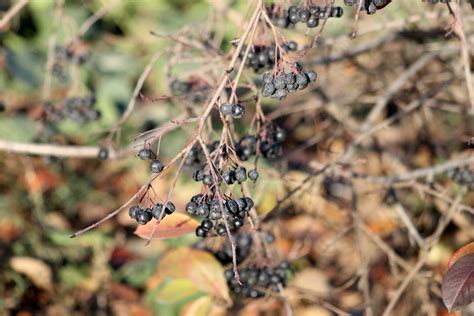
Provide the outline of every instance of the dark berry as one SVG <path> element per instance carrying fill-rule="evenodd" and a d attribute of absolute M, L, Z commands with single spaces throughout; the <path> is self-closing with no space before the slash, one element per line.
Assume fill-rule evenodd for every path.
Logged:
<path fill-rule="evenodd" d="M 286 87 L 286 83 L 285 76 L 277 76 L 273 81 L 273 82 L 275 89 L 285 89 Z"/>
<path fill-rule="evenodd" d="M 262 94 L 264 97 L 268 97 L 272 95 L 275 91 L 275 86 L 271 83 L 266 83 L 263 85 Z"/>
<path fill-rule="evenodd" d="M 290 14 L 289 12 L 288 19 L 291 23 L 295 24 L 299 22 L 299 16 L 298 12 L 291 12 Z"/>
<path fill-rule="evenodd" d="M 288 8 L 288 11 L 289 15 L 291 13 L 297 13 L 299 10 L 297 6 L 293 5 Z"/>
<path fill-rule="evenodd" d="M 159 203 L 155 205 L 152 210 L 152 215 L 155 219 L 159 220 L 162 215 L 161 215 L 163 207 L 164 206 L 160 203 Z"/>
<path fill-rule="evenodd" d="M 170 201 L 168 201 L 165 208 L 165 212 L 167 215 L 171 215 L 175 210 L 176 209 L 174 204 Z"/>
<path fill-rule="evenodd" d="M 157 160 L 152 160 L 150 166 L 151 171 L 154 173 L 159 173 L 163 171 L 164 167 L 163 163 L 161 161 Z"/>
<path fill-rule="evenodd" d="M 283 89 L 278 89 L 278 91 L 277 89 L 273 95 L 274 98 L 280 100 L 281 100 L 285 99 L 288 93 L 287 90 Z"/>
<path fill-rule="evenodd" d="M 239 166 L 235 171 L 235 176 L 236 180 L 240 183 L 246 181 L 247 177 L 246 170 L 246 168 L 242 166 Z"/>
<path fill-rule="evenodd" d="M 237 204 L 239 212 L 241 211 L 245 211 L 246 207 L 246 203 L 245 199 L 241 198 L 235 200 Z"/>
<path fill-rule="evenodd" d="M 197 237 L 205 238 L 207 235 L 207 230 L 205 230 L 202 226 L 198 226 L 196 229 L 195 233 Z"/>
<path fill-rule="evenodd" d="M 299 21 L 304 22 L 308 21 L 308 20 L 310 17 L 310 13 L 309 11 L 305 9 L 300 9 L 298 15 L 299 13 Z"/>
<path fill-rule="evenodd" d="M 289 43 L 288 41 L 288 46 L 290 51 L 296 51 L 298 48 L 298 46 L 296 42 L 294 41 L 290 41 Z"/>
<path fill-rule="evenodd" d="M 191 201 L 195 202 L 196 204 L 200 204 L 203 197 L 203 194 L 196 194 L 198 195 L 194 195 L 191 199 Z"/>
<path fill-rule="evenodd" d="M 244 223 L 242 219 L 235 219 L 233 222 L 233 224 L 234 228 L 238 229 L 244 225 Z"/>
<path fill-rule="evenodd" d="M 310 72 L 306 72 L 306 76 L 307 76 L 310 82 L 312 82 L 316 80 L 317 78 L 317 73 L 313 71 L 308 71 Z"/>
<path fill-rule="evenodd" d="M 248 171 L 248 177 L 250 180 L 255 181 L 258 179 L 259 175 L 258 171 L 255 169 L 253 169 Z"/>
<path fill-rule="evenodd" d="M 107 160 L 109 155 L 109 150 L 105 147 L 100 147 L 98 154 L 98 158 L 101 160 Z"/>
<path fill-rule="evenodd" d="M 141 160 L 148 160 L 152 159 L 152 152 L 151 150 L 147 148 L 144 148 L 139 151 L 138 156 Z"/>
<path fill-rule="evenodd" d="M 222 104 L 220 108 L 220 112 L 224 115 L 227 116 L 232 114 L 232 104 L 226 102 Z"/>
<path fill-rule="evenodd" d="M 201 225 L 204 229 L 209 230 L 213 227 L 213 224 L 211 220 L 207 219 L 206 219 L 202 221 Z"/>
<path fill-rule="evenodd" d="M 227 201 L 225 206 L 228 211 L 234 214 L 235 214 L 239 211 L 238 206 L 238 204 L 233 200 L 231 199 Z"/>
<path fill-rule="evenodd" d="M 198 204 L 196 202 L 192 201 L 188 203 L 187 203 L 186 207 L 184 208 L 186 208 L 186 212 L 187 212 L 191 214 L 196 214 L 198 206 Z"/>
<path fill-rule="evenodd" d="M 317 16 L 313 15 L 311 15 L 311 16 L 306 23 L 307 27 L 310 28 L 314 28 L 318 26 L 319 24 L 319 20 Z"/>
<path fill-rule="evenodd" d="M 245 112 L 245 109 L 243 105 L 239 103 L 237 103 L 232 106 L 232 116 L 234 119 L 238 119 L 244 116 Z"/>
<path fill-rule="evenodd" d="M 283 261 L 279 264 L 279 268 L 286 270 L 288 270 L 290 267 L 290 265 L 288 261 Z"/>
<path fill-rule="evenodd" d="M 307 86 L 308 82 L 308 78 L 305 73 L 300 73 L 296 75 L 296 82 L 298 85 L 300 90 L 304 89 Z"/>
<path fill-rule="evenodd" d="M 265 83 L 272 83 L 273 81 L 273 76 L 271 72 L 267 72 L 265 74 L 264 72 L 262 79 L 264 84 Z"/>
<path fill-rule="evenodd" d="M 145 210 L 141 210 L 137 215 L 136 219 L 138 224 L 143 225 L 147 224 L 152 218 L 152 215 L 148 208 Z"/>
<path fill-rule="evenodd" d="M 209 174 L 210 175 L 205 175 L 203 179 L 203 183 L 208 186 L 211 186 L 213 184 L 213 180 L 211 175 Z"/>
<path fill-rule="evenodd" d="M 129 210 L 129 216 L 133 219 L 137 219 L 137 215 L 139 214 L 141 210 L 139 206 L 137 205 L 133 205 Z"/>
<path fill-rule="evenodd" d="M 204 176 L 204 171 L 201 169 L 196 169 L 194 172 L 192 177 L 194 181 L 198 182 L 203 181 L 205 174 Z"/>
<path fill-rule="evenodd" d="M 246 211 L 250 211 L 254 205 L 254 203 L 252 199 L 248 197 L 244 197 L 243 199 L 244 199 L 246 203 L 246 207 L 245 209 Z"/>
<path fill-rule="evenodd" d="M 222 236 L 226 235 L 227 231 L 226 232 L 226 228 L 224 224 L 218 224 L 215 229 L 216 229 L 216 233 L 220 236 Z"/>
<path fill-rule="evenodd" d="M 196 214 L 201 217 L 206 218 L 209 216 L 209 206 L 208 208 L 207 204 L 202 204 L 197 207 Z"/>
<path fill-rule="evenodd" d="M 222 175 L 222 177 L 225 183 L 229 185 L 232 185 L 235 181 L 235 172 L 232 170 L 226 170 Z"/>

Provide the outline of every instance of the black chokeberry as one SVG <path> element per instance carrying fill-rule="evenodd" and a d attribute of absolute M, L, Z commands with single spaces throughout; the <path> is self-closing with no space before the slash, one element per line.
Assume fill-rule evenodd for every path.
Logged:
<path fill-rule="evenodd" d="M 211 175 L 209 174 L 207 175 L 205 175 L 203 179 L 203 183 L 208 186 L 211 186 L 213 184 L 213 180 Z"/>
<path fill-rule="evenodd" d="M 287 90 L 283 89 L 278 89 L 278 91 L 277 89 L 273 95 L 274 98 L 279 100 L 283 100 L 285 97 L 286 99 L 287 93 L 288 95 Z"/>
<path fill-rule="evenodd" d="M 152 216 L 156 219 L 158 220 L 163 217 L 162 216 L 163 205 L 160 203 L 158 203 L 153 207 L 152 212 Z"/>
<path fill-rule="evenodd" d="M 129 210 L 129 214 L 130 218 L 135 219 L 137 219 L 137 217 L 141 210 L 139 206 L 137 205 L 133 205 Z"/>
<path fill-rule="evenodd" d="M 170 201 L 169 201 L 166 203 L 165 212 L 167 215 L 171 215 L 175 210 L 176 208 L 174 204 Z"/>
<path fill-rule="evenodd" d="M 196 214 L 201 217 L 205 218 L 209 216 L 209 206 L 208 208 L 207 204 L 202 204 L 197 207 Z"/>
<path fill-rule="evenodd" d="M 248 197 L 244 197 L 243 199 L 245 200 L 246 204 L 245 212 L 246 211 L 250 211 L 254 205 L 254 203 L 252 199 Z"/>
<path fill-rule="evenodd" d="M 225 206 L 228 211 L 234 214 L 235 214 L 239 211 L 238 206 L 238 204 L 233 200 L 231 199 L 227 201 Z"/>
<path fill-rule="evenodd" d="M 243 105 L 239 103 L 237 103 L 232 106 L 232 116 L 234 119 L 238 119 L 244 116 L 245 112 L 245 109 Z"/>
<path fill-rule="evenodd" d="M 101 160 L 107 160 L 109 155 L 109 150 L 105 147 L 100 147 L 98 154 L 98 158 Z"/>
<path fill-rule="evenodd" d="M 311 17 L 307 20 L 306 24 L 308 28 L 314 28 L 318 26 L 319 24 L 319 20 L 317 16 L 313 15 L 311 15 Z"/>
<path fill-rule="evenodd" d="M 205 238 L 207 235 L 207 230 L 205 230 L 202 226 L 198 226 L 195 231 L 196 236 L 198 237 Z"/>
<path fill-rule="evenodd" d="M 273 81 L 273 82 L 275 89 L 285 89 L 286 87 L 286 83 L 285 76 L 277 76 Z"/>
<path fill-rule="evenodd" d="M 137 215 L 136 219 L 138 224 L 143 225 L 147 224 L 152 218 L 152 214 L 150 209 L 144 209 L 146 210 L 141 210 Z"/>
<path fill-rule="evenodd" d="M 220 108 L 220 112 L 224 115 L 227 116 L 232 114 L 232 104 L 226 102 L 222 104 Z"/>
<path fill-rule="evenodd" d="M 191 201 L 195 202 L 196 204 L 200 204 L 202 199 L 203 199 L 203 194 L 199 193 L 200 194 L 194 195 L 191 199 Z"/>
<path fill-rule="evenodd" d="M 255 169 L 253 169 L 248 171 L 248 177 L 250 180 L 255 181 L 258 179 L 259 175 L 258 171 Z"/>
<path fill-rule="evenodd" d="M 142 160 L 148 160 L 152 159 L 152 152 L 151 150 L 147 148 L 142 148 L 138 153 L 138 157 Z"/>
<path fill-rule="evenodd" d="M 298 15 L 299 13 L 299 21 L 304 22 L 308 21 L 308 20 L 310 17 L 310 13 L 309 11 L 305 9 L 300 9 Z"/>
<path fill-rule="evenodd" d="M 308 71 L 310 72 L 306 72 L 306 76 L 307 76 L 310 82 L 312 82 L 316 80 L 317 79 L 317 75 L 316 72 L 312 71 Z"/>
<path fill-rule="evenodd" d="M 262 94 L 264 97 L 268 97 L 274 94 L 275 90 L 276 90 L 274 85 L 271 83 L 265 83 L 263 86 Z"/>
<path fill-rule="evenodd" d="M 246 168 L 242 166 L 240 166 L 236 168 L 235 173 L 235 179 L 240 183 L 246 181 L 247 177 L 246 170 Z"/>
<path fill-rule="evenodd" d="M 163 163 L 160 161 L 155 159 L 151 161 L 150 168 L 153 173 L 161 173 L 163 171 L 164 167 Z"/>
<path fill-rule="evenodd" d="M 194 214 L 196 214 L 198 206 L 198 204 L 196 202 L 192 201 L 188 203 L 187 204 L 185 208 L 187 213 Z"/>
<path fill-rule="evenodd" d="M 206 219 L 202 221 L 201 226 L 205 229 L 209 231 L 213 226 L 213 222 L 210 219 Z"/>
<path fill-rule="evenodd" d="M 238 229 L 244 225 L 244 223 L 242 219 L 234 219 L 233 223 L 233 227 L 236 229 Z"/>
<path fill-rule="evenodd" d="M 223 236 L 227 234 L 226 228 L 224 224 L 218 224 L 216 227 L 216 232 L 219 236 Z"/>
<path fill-rule="evenodd" d="M 203 181 L 205 175 L 203 170 L 201 169 L 196 169 L 194 172 L 192 177 L 194 181 L 198 182 Z"/>

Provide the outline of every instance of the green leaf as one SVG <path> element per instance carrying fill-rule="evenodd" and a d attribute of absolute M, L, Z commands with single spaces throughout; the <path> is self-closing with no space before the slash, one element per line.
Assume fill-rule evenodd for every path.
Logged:
<path fill-rule="evenodd" d="M 160 288 L 159 293 L 158 291 L 157 298 L 158 302 L 166 304 L 174 304 L 184 300 L 191 296 L 196 295 L 199 291 L 190 280 L 182 278 L 184 279 L 173 279 Z"/>
<path fill-rule="evenodd" d="M 31 141 L 34 137 L 35 133 L 37 129 L 37 123 L 30 120 L 25 117 L 0 117 L 0 135 L 3 140 L 8 140 L 12 141 L 25 142 Z"/>

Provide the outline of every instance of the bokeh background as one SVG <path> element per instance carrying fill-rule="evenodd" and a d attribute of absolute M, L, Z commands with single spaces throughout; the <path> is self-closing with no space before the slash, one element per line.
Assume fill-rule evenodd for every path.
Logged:
<path fill-rule="evenodd" d="M 170 93 L 169 81 L 198 75 L 212 83 L 223 68 L 222 60 L 209 59 L 203 64 L 178 51 L 187 61 L 162 59 L 157 62 L 146 81 L 134 112 L 111 144 L 103 131 L 114 125 L 126 108 L 135 85 L 145 66 L 155 52 L 176 45 L 173 39 L 152 35 L 149 31 L 197 39 L 219 37 L 219 48 L 225 56 L 232 48 L 231 41 L 238 37 L 248 16 L 247 1 L 192 0 L 72 1 L 31 0 L 0 33 L 0 101 L 5 108 L 0 114 L 0 139 L 15 142 L 124 147 L 129 146 L 137 134 L 161 125 L 198 105 L 188 101 L 149 100 Z M 136 225 L 125 212 L 79 238 L 70 239 L 69 234 L 100 219 L 129 199 L 149 177 L 148 166 L 131 154 L 112 160 L 42 157 L 0 152 L 0 313 L 17 315 L 180 315 L 186 305 L 210 294 L 185 282 L 164 288 L 173 277 L 160 270 L 160 259 L 176 249 L 193 245 L 198 240 L 193 234 L 166 240 L 155 240 L 148 246 L 133 233 Z M 397 121 L 353 159 L 357 172 L 377 176 L 402 173 L 410 169 L 428 167 L 468 153 L 474 122 L 469 105 L 459 52 L 459 39 L 453 34 L 444 36 L 451 21 L 446 6 L 430 6 L 420 1 L 398 0 L 371 18 L 362 14 L 359 23 L 360 37 L 350 42 L 355 10 L 345 7 L 344 18 L 328 21 L 319 46 L 304 58 L 305 63 L 320 74 L 317 87 L 279 103 L 271 101 L 264 105 L 265 112 L 282 111 L 273 115 L 289 136 L 284 158 L 279 163 L 262 161 L 261 181 L 252 188 L 260 215 L 271 210 L 285 194 L 302 183 L 311 167 L 317 168 L 345 149 L 354 139 L 350 124 L 362 121 L 376 100 L 397 77 L 422 55 L 445 50 L 408 81 L 391 99 L 385 118 L 400 114 L 408 103 L 445 83 L 444 89 L 429 106 Z M 404 274 L 392 266 L 386 254 L 366 238 L 362 247 L 351 229 L 350 205 L 347 183 L 340 183 L 338 176 L 330 174 L 305 184 L 305 189 L 286 205 L 283 212 L 268 228 L 278 238 L 273 245 L 279 259 L 291 258 L 294 262 L 288 294 L 297 315 L 337 315 L 336 305 L 353 316 L 364 314 L 363 297 L 357 286 L 360 252 L 364 251 L 365 269 L 376 311 L 380 311 Z M 432 250 L 424 272 L 402 298 L 398 315 L 447 314 L 439 295 L 439 283 L 452 252 L 473 238 L 473 189 L 442 174 L 433 179 L 416 181 L 413 186 L 396 188 L 401 205 L 406 208 L 423 238 L 432 234 L 451 201 L 459 197 L 463 207 Z M 388 188 L 361 185 L 366 191 L 361 194 L 361 215 L 371 233 L 387 243 L 392 252 L 414 264 L 419 250 L 397 215 L 397 206 L 386 200 Z M 56 104 L 65 98 L 92 96 L 96 98 L 95 107 L 102 114 L 98 120 L 82 124 L 68 119 L 49 124 L 44 119 L 46 103 Z M 105 6 L 108 10 L 79 40 L 74 50 L 85 62 L 58 61 L 53 73 L 49 98 L 44 99 L 44 81 L 49 42 L 54 35 L 58 51 L 73 41 L 82 23 Z M 179 179 L 173 199 L 179 211 L 200 187 L 190 180 L 190 172 L 186 170 Z M 164 161 L 174 156 L 186 143 L 187 131 L 175 131 L 163 138 L 161 156 Z M 264 300 L 234 310 L 250 315 L 262 313 L 284 313 L 280 300 Z M 316 33 L 300 29 L 282 32 L 301 46 L 308 45 Z M 353 57 L 327 62 L 323 59 L 365 44 L 366 48 Z M 167 174 L 154 184 L 157 194 L 167 194 L 173 174 Z M 465 30 L 471 46 L 473 33 L 473 12 L 465 10 Z M 0 15 L 11 7 L 14 1 L 1 0 Z M 238 128 L 242 132 L 252 117 L 247 115 Z M 227 314 L 226 308 L 216 303 L 215 313 Z M 308 110 L 292 113 L 291 108 L 306 105 Z M 449 199 L 436 199 L 429 190 Z M 60 6 L 61 21 L 54 20 Z M 404 19 L 414 16 L 420 17 L 409 22 Z M 249 70 L 250 78 L 259 77 Z"/>

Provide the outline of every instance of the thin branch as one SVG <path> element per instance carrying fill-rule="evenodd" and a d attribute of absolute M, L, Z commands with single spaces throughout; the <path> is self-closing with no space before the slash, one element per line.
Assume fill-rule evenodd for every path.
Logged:
<path fill-rule="evenodd" d="M 29 0 L 20 0 L 13 6 L 7 11 L 0 21 L 0 31 L 4 31 L 5 26 L 6 26 L 13 17 L 24 7 L 28 4 Z"/>

